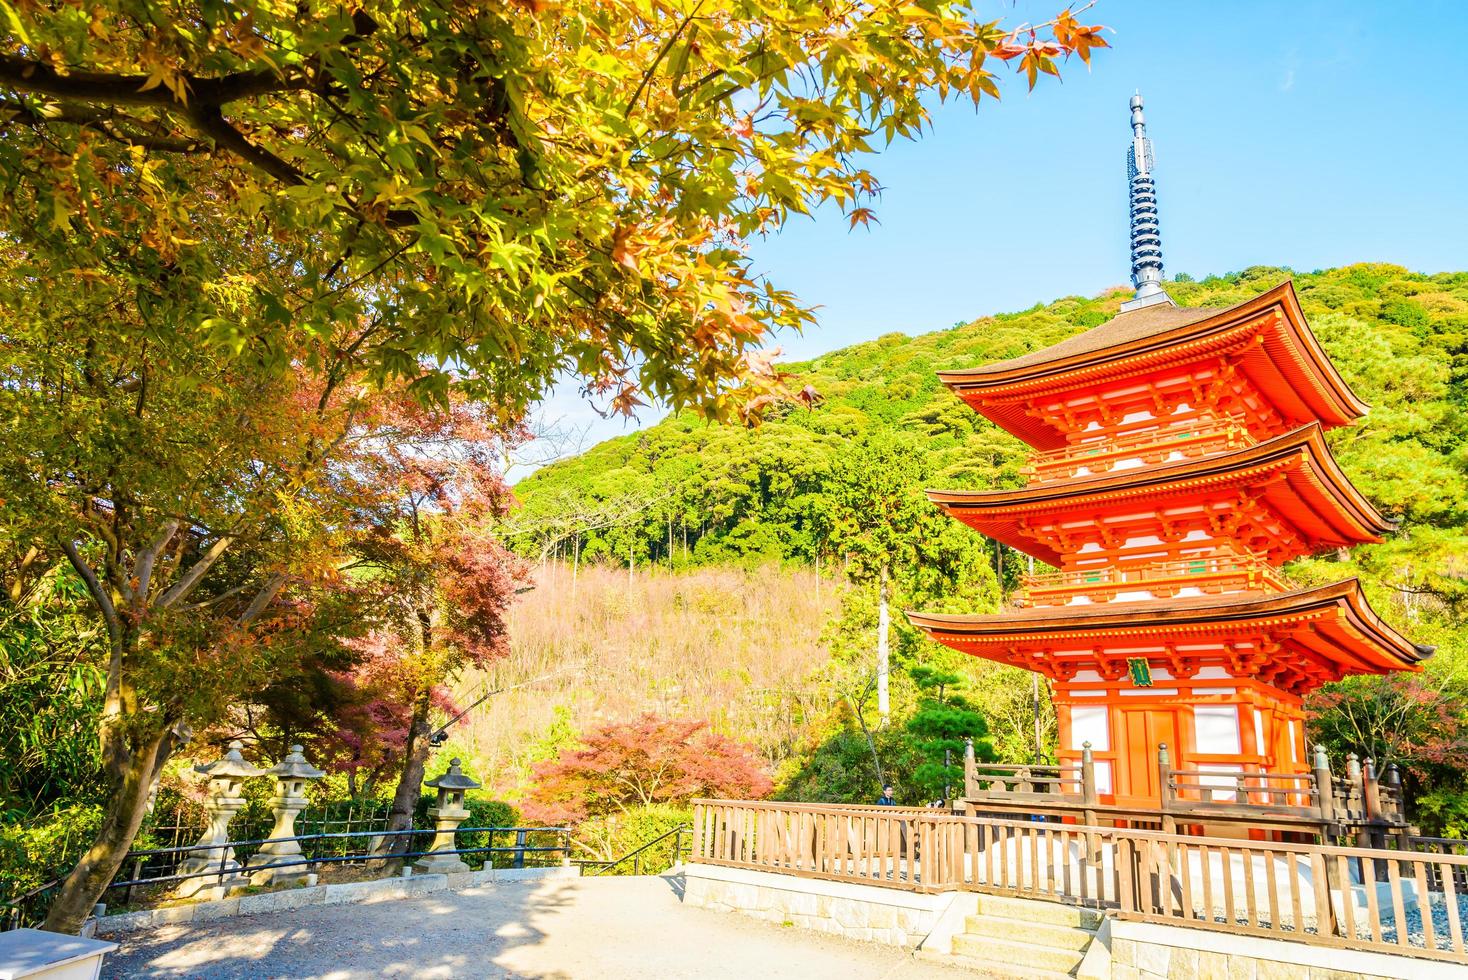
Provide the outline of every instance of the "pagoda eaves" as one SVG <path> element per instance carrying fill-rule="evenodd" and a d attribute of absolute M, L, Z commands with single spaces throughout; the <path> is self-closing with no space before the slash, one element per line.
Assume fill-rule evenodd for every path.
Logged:
<path fill-rule="evenodd" d="M 1308 328 L 1291 282 L 1287 281 L 1253 298 L 1221 310 L 1156 305 L 1130 311 L 1045 349 L 971 369 L 938 372 L 940 380 L 977 411 L 1036 448 L 1049 450 L 1086 438 L 1089 429 L 1140 410 L 1150 417 L 1182 416 L 1180 405 L 1195 414 L 1238 416 L 1257 438 L 1266 438 L 1314 421 L 1328 428 L 1351 423 L 1364 415 L 1369 407 L 1350 390 Z"/>
<path fill-rule="evenodd" d="M 1083 669 L 1097 669 L 1104 680 L 1119 681 L 1126 673 L 1127 660 L 1145 656 L 1166 666 L 1170 679 L 1192 678 L 1211 663 L 1223 668 L 1229 678 L 1266 676 L 1274 687 L 1299 697 L 1322 684 L 1352 674 L 1374 674 L 1417 669 L 1433 649 L 1413 644 L 1379 618 L 1368 605 L 1356 578 L 1323 586 L 1278 593 L 1173 598 L 1167 602 L 1120 602 L 1051 608 L 1035 607 L 991 615 L 909 614 L 910 620 L 930 636 L 965 652 L 1038 671 L 1059 681 L 1073 681 Z"/>
<path fill-rule="evenodd" d="M 1102 560 L 1171 560 L 1240 541 L 1252 552 L 1275 564 L 1328 549 L 1376 542 L 1394 526 L 1369 503 L 1342 473 L 1316 423 L 1274 438 L 1231 451 L 1149 465 L 1140 465 L 1012 490 L 988 491 L 927 491 L 928 498 L 964 524 L 1052 566 L 1071 567 Z M 1182 455 L 1165 444 L 1153 451 L 1168 455 Z"/>

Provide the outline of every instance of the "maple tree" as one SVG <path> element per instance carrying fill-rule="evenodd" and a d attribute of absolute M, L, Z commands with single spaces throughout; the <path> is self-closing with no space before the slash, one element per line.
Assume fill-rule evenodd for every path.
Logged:
<path fill-rule="evenodd" d="M 199 341 L 285 366 L 308 337 L 307 367 L 347 354 L 378 379 L 406 379 L 431 398 L 457 385 L 513 418 L 567 368 L 611 411 L 629 411 L 648 397 L 723 419 L 767 406 L 779 379 L 757 347 L 771 329 L 806 324 L 811 311 L 751 269 L 743 243 L 825 203 L 864 223 L 880 185 L 862 157 L 891 139 L 917 136 L 929 118 L 925 98 L 997 98 L 997 72 L 1009 62 L 1033 84 L 1073 53 L 1084 62 L 1106 40 L 1069 9 L 1041 25 L 981 21 L 959 0 L 836 2 L 801 0 L 595 0 L 517 4 L 196 2 L 3 0 L 0 6 L 1 227 L 27 248 L 130 284 L 160 319 Z M 216 224 L 255 249 L 225 247 L 200 231 Z M 355 330 L 364 315 L 376 324 L 366 336 Z"/>
<path fill-rule="evenodd" d="M 410 403 L 406 395 L 365 387 L 347 360 L 302 344 L 289 353 L 298 370 L 281 373 L 259 358 L 227 356 L 158 321 L 138 293 L 111 276 L 88 276 L 10 243 L 0 250 L 11 273 L 1 285 L 0 416 L 15 434 L 0 450 L 0 497 L 6 504 L 0 531 L 7 553 L 28 555 L 14 575 L 40 575 L 62 562 L 84 586 L 93 617 L 106 633 L 103 702 L 98 731 L 106 803 L 100 831 L 51 904 L 46 928 L 74 933 L 110 882 L 138 829 L 159 770 L 179 745 L 308 660 L 337 649 L 355 622 L 371 623 L 373 593 L 343 575 L 340 552 L 384 505 L 381 487 L 369 479 L 373 463 L 396 436 L 383 402 Z"/>
<path fill-rule="evenodd" d="M 563 751 L 556 759 L 535 766 L 532 787 L 521 808 L 527 818 L 553 824 L 577 824 L 588 819 L 660 804 L 682 804 L 696 797 L 763 798 L 774 788 L 751 746 L 711 731 L 705 721 L 666 719 L 648 713 L 634 722 L 604 725 L 583 738 L 581 747 Z"/>
<path fill-rule="evenodd" d="M 1306 701 L 1313 736 L 1342 756 L 1351 751 L 1373 759 L 1380 773 L 1388 763 L 1397 763 L 1418 781 L 1431 783 L 1441 772 L 1459 767 L 1468 742 L 1468 718 L 1460 683 L 1454 678 L 1435 677 L 1429 674 L 1400 673 L 1382 676 L 1354 676 L 1315 691 Z"/>
<path fill-rule="evenodd" d="M 354 798 L 374 799 L 379 787 L 400 771 L 411 725 L 417 677 L 388 632 L 376 631 L 351 643 L 355 658 L 351 664 L 323 671 L 326 683 L 322 685 L 332 696 L 330 703 L 318 703 L 319 715 L 312 757 L 323 769 L 345 775 L 348 792 Z M 451 699 L 435 693 L 432 706 L 447 713 L 456 707 Z"/>
<path fill-rule="evenodd" d="M 354 475 L 374 491 L 355 522 L 361 529 L 347 545 L 353 557 L 345 570 L 362 578 L 378 596 L 375 629 L 360 641 L 367 667 L 346 680 L 365 694 L 338 729 L 358 750 L 348 764 L 396 765 L 399 772 L 387 829 L 409 829 L 420 794 L 430 743 L 430 713 L 453 707 L 446 688 L 466 666 L 483 667 L 508 651 L 505 614 L 516 592 L 528 580 L 528 567 L 493 538 L 493 529 L 509 507 L 511 493 L 501 474 L 505 441 L 476 406 L 454 395 L 448 408 L 426 408 L 410 398 L 378 399 L 373 419 L 374 449 L 354 462 Z M 391 850 L 406 850 L 406 836 L 388 840 Z"/>
<path fill-rule="evenodd" d="M 1069 52 L 1086 59 L 1101 37 L 1070 13 L 1019 31 L 973 20 L 961 2 L 827 4 L 592 0 L 575 4 L 305 6 L 258 0 L 226 5 L 118 0 L 92 5 L 0 0 L 0 233 L 6 259 L 4 385 L 6 536 L 19 547 L 61 556 L 85 583 L 110 649 L 100 739 L 111 794 L 103 829 L 54 902 L 47 927 L 73 931 L 109 881 L 137 828 L 154 774 L 188 729 L 219 711 L 220 692 L 263 684 L 314 641 L 310 623 L 344 581 L 331 560 L 361 488 L 343 458 L 370 444 L 361 413 L 377 385 L 447 409 L 455 389 L 476 400 L 488 423 L 508 424 L 567 369 L 612 411 L 629 411 L 648 397 L 725 419 L 769 405 L 779 379 L 758 346 L 771 329 L 808 323 L 810 311 L 748 267 L 743 242 L 825 202 L 864 222 L 879 183 L 860 161 L 876 140 L 916 136 L 927 120 L 924 96 L 995 97 L 994 61 L 1014 60 L 1032 83 Z"/>

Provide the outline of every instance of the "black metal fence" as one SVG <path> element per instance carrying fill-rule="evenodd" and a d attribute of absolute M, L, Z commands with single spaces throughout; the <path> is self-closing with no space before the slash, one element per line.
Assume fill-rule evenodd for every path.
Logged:
<path fill-rule="evenodd" d="M 296 842 L 302 852 L 297 859 L 270 862 L 270 869 L 304 869 L 304 873 L 319 873 L 328 868 L 348 866 L 373 866 L 388 874 L 395 862 L 433 855 L 457 855 L 474 870 L 490 867 L 513 868 L 543 866 L 569 859 L 571 848 L 569 827 L 462 827 L 455 832 L 455 847 L 429 850 L 435 830 L 418 828 L 398 831 L 379 829 L 308 833 L 282 838 L 259 837 L 206 845 L 191 843 L 130 851 L 102 900 L 114 911 L 125 911 L 136 900 L 145 905 L 163 899 L 171 888 L 190 879 L 215 879 L 205 884 L 240 883 L 240 876 L 250 873 L 244 865 L 266 843 Z M 61 882 L 55 880 L 0 905 L 0 931 L 40 924 Z M 218 854 L 218 863 L 189 873 L 181 870 L 187 858 Z M 388 845 L 393 838 L 407 838 L 405 849 L 392 854 Z"/>
<path fill-rule="evenodd" d="M 606 874 L 627 874 L 636 875 L 660 873 L 692 856 L 692 825 L 683 825 L 674 828 L 619 857 L 611 860 L 576 859 L 572 862 L 579 866 L 583 876 L 593 876 Z"/>
<path fill-rule="evenodd" d="M 297 816 L 295 826 L 305 835 L 363 832 L 381 832 L 387 830 L 391 800 L 344 800 L 307 806 Z M 203 806 L 193 801 L 175 798 L 146 819 L 140 835 L 153 849 L 164 849 L 186 845 L 198 840 L 208 826 L 208 818 Z M 265 838 L 274 826 L 274 817 L 267 805 L 251 805 L 231 822 L 231 828 L 243 839 Z"/>

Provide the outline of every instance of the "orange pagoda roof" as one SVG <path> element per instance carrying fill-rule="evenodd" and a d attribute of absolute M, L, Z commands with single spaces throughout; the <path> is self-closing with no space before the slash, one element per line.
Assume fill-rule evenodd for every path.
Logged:
<path fill-rule="evenodd" d="M 1167 498 L 1183 501 L 1217 490 L 1254 490 L 1275 511 L 1285 517 L 1306 547 L 1301 552 L 1271 556 L 1281 560 L 1336 547 L 1378 542 L 1393 527 L 1346 478 L 1330 451 L 1319 424 L 1311 424 L 1254 445 L 1209 456 L 1011 490 L 989 491 L 926 491 L 928 497 L 950 515 L 990 537 L 1049 564 L 1060 566 L 1062 553 L 1024 533 L 1027 526 L 1039 515 L 1054 516 L 1074 512 L 1091 522 L 1101 509 L 1115 510 L 1118 505 Z"/>
<path fill-rule="evenodd" d="M 1434 649 L 1413 644 L 1385 622 L 1369 607 L 1356 578 L 1328 585 L 1280 593 L 1174 599 L 1164 603 L 1143 601 L 1018 609 L 990 615 L 960 615 L 906 612 L 908 619 L 931 638 L 961 651 L 1065 678 L 1087 667 L 1106 666 L 1105 647 L 1138 647 L 1152 640 L 1177 649 L 1212 641 L 1227 646 L 1231 637 L 1265 635 L 1291 655 L 1254 665 L 1267 670 L 1287 666 L 1294 676 L 1271 678 L 1296 695 L 1349 674 L 1374 674 L 1417 669 Z M 1129 654 L 1120 652 L 1112 657 L 1120 673 Z"/>
<path fill-rule="evenodd" d="M 1316 421 L 1328 428 L 1351 423 L 1365 414 L 1368 406 L 1356 396 L 1336 370 L 1307 325 L 1291 281 L 1287 281 L 1253 298 L 1224 309 L 1182 308 L 1163 303 L 1123 313 L 1110 320 L 1049 347 L 975 368 L 939 372 L 939 379 L 977 411 L 1036 448 L 1047 449 L 1065 444 L 1064 433 L 1050 420 L 1031 411 L 1030 401 L 1041 396 L 1140 375 L 1168 366 L 1232 355 L 1256 388 L 1284 418 L 1298 425 Z"/>

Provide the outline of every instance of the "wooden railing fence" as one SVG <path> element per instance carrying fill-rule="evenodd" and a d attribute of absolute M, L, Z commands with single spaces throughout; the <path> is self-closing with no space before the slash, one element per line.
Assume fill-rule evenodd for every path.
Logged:
<path fill-rule="evenodd" d="M 1109 472 L 1125 463 L 1155 465 L 1176 457 L 1194 457 L 1255 444 L 1255 438 L 1245 427 L 1235 422 L 1222 423 L 1193 419 L 1191 424 L 1185 423 L 1162 429 L 1151 429 L 1125 434 L 1105 440 L 1066 446 L 1033 454 L 1021 470 L 1030 483 L 1041 483 Z"/>
<path fill-rule="evenodd" d="M 1410 847 L 1397 850 L 1164 834 L 1147 830 L 955 815 L 944 810 L 706 800 L 695 802 L 692 861 L 930 893 L 965 889 L 1109 909 L 1117 917 L 1348 948 L 1389 951 L 1468 964 L 1464 916 L 1468 914 L 1468 857 L 1443 843 L 1414 837 Z"/>
<path fill-rule="evenodd" d="M 965 750 L 963 803 L 974 813 L 999 817 L 1030 816 L 1038 810 L 1048 816 L 1074 818 L 1085 824 L 1118 819 L 1134 827 L 1142 819 L 1168 830 L 1204 822 L 1300 831 L 1328 840 L 1351 836 L 1359 846 L 1380 848 L 1410 833 L 1404 812 L 1400 772 L 1391 764 L 1379 779 L 1372 760 L 1349 755 L 1345 774 L 1334 775 L 1323 749 L 1315 750 L 1309 772 L 1268 772 L 1257 766 L 1173 769 L 1166 744 L 1160 745 L 1157 757 L 1159 800 L 1144 813 L 1134 807 L 1119 807 L 1102 796 L 1090 743 L 1084 744 L 1079 762 L 1067 761 L 1055 766 L 979 763 L 970 744 Z"/>

